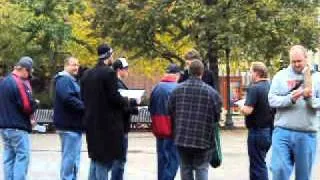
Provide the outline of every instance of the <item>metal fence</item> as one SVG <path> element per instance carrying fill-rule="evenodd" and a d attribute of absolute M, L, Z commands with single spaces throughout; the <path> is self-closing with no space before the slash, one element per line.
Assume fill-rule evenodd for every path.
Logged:
<path fill-rule="evenodd" d="M 151 130 L 151 120 L 149 111 L 147 106 L 140 106 L 142 107 L 138 107 L 139 112 L 138 115 L 132 115 L 131 117 L 131 121 L 130 128 L 135 131 L 146 130 Z M 35 112 L 34 117 L 37 123 L 41 125 L 45 125 L 49 131 L 53 131 L 54 130 L 53 121 L 53 113 L 54 113 L 52 109 L 39 109 Z"/>

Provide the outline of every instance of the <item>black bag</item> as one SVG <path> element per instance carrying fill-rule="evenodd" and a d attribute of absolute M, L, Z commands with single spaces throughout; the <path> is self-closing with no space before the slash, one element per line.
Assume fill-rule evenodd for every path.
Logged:
<path fill-rule="evenodd" d="M 220 129 L 219 124 L 217 121 L 214 125 L 214 140 L 215 144 L 213 149 L 212 158 L 210 162 L 210 165 L 214 168 L 215 168 L 219 167 L 222 163 L 222 152 L 221 148 L 220 133 Z"/>

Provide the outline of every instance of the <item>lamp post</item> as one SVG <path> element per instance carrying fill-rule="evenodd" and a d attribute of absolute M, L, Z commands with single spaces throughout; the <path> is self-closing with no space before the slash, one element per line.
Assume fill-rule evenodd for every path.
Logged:
<path fill-rule="evenodd" d="M 226 69 L 227 77 L 226 75 L 227 87 L 227 109 L 225 125 L 226 128 L 231 129 L 235 126 L 234 125 L 232 118 L 231 110 L 231 106 L 230 99 L 231 101 L 230 92 L 230 58 L 230 48 L 228 48 L 225 50 L 226 56 Z"/>

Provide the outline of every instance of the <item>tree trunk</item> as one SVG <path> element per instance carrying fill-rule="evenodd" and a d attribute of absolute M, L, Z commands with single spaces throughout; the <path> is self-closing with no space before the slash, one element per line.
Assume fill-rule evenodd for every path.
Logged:
<path fill-rule="evenodd" d="M 210 69 L 213 73 L 214 78 L 213 76 L 215 86 L 217 91 L 220 92 L 219 76 L 218 61 L 218 50 L 217 45 L 214 45 L 211 38 L 208 43 L 209 43 L 207 54 L 207 56 L 209 63 L 209 71 Z"/>

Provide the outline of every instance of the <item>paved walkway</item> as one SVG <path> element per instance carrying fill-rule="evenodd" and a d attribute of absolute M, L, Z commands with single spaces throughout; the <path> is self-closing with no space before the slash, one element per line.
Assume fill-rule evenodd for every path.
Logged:
<path fill-rule="evenodd" d="M 246 143 L 246 130 L 242 129 L 243 130 L 234 130 L 230 131 L 226 130 L 222 132 L 223 154 L 223 164 L 220 168 L 214 169 L 210 168 L 209 175 L 209 180 L 248 180 L 248 163 Z M 32 155 L 29 173 L 29 180 L 55 180 L 59 179 L 60 153 L 60 144 L 58 136 L 55 134 L 31 134 L 32 144 Z M 128 161 L 125 174 L 125 180 L 156 180 L 156 158 L 155 139 L 151 133 L 129 133 L 129 148 Z M 89 163 L 90 162 L 87 156 L 85 140 L 83 142 L 83 150 L 81 156 L 80 179 L 83 180 L 87 179 L 88 175 Z M 320 179 L 320 162 L 318 159 L 317 161 L 314 179 Z M 2 163 L 0 163 L 0 179 L 3 179 L 2 175 L 3 173 Z M 2 143 L 0 143 L 0 162 L 2 162 Z M 179 174 L 176 179 L 180 179 Z M 317 154 L 320 155 L 320 150 Z"/>

